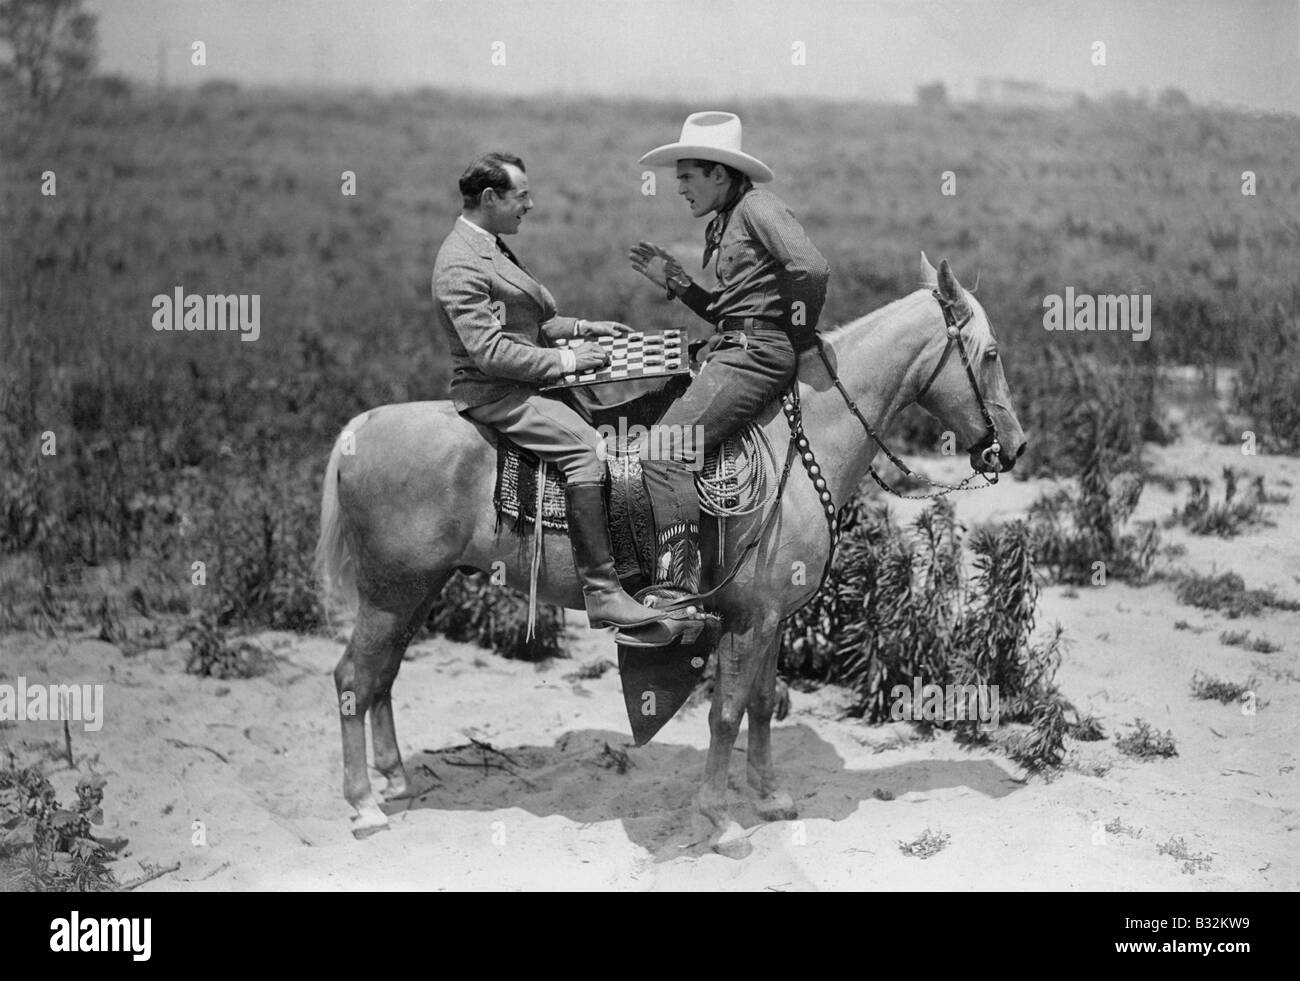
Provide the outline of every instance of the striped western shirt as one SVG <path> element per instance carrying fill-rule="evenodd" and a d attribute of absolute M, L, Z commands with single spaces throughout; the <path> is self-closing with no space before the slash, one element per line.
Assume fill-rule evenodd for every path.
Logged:
<path fill-rule="evenodd" d="M 711 293 L 695 283 L 679 297 L 698 315 L 713 323 L 732 317 L 753 317 L 775 321 L 795 334 L 810 333 L 816 327 L 825 299 L 830 267 L 785 204 L 771 192 L 753 187 L 742 195 L 726 219 L 715 261 L 718 287 Z M 802 303 L 802 317 L 796 317 L 797 303 Z"/>

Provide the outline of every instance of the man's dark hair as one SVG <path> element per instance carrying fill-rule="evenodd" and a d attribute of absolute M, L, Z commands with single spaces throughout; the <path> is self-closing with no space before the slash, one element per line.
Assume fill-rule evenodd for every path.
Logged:
<path fill-rule="evenodd" d="M 733 182 L 739 182 L 745 180 L 745 174 L 733 167 L 719 162 L 694 158 L 690 158 L 682 161 L 688 165 L 698 167 L 706 177 L 710 175 L 715 167 L 722 167 Z"/>
<path fill-rule="evenodd" d="M 521 172 L 526 172 L 522 159 L 512 154 L 494 152 L 487 154 L 470 164 L 459 180 L 459 187 L 465 208 L 478 208 L 482 191 L 491 188 L 501 195 L 512 188 L 511 179 L 504 165 L 511 165 L 518 168 Z"/>

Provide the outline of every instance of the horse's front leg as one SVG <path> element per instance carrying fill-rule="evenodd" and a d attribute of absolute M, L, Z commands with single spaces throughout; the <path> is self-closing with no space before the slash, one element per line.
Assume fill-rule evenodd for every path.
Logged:
<path fill-rule="evenodd" d="M 742 719 L 761 665 L 761 660 L 755 656 L 756 648 L 752 630 L 740 634 L 728 632 L 723 634 L 716 653 L 713 700 L 709 718 L 711 736 L 703 783 L 697 799 L 697 809 L 711 824 L 713 831 L 710 844 L 714 851 L 732 858 L 742 858 L 749 854 L 751 846 L 742 828 L 731 816 L 727 807 L 727 785 L 730 760 Z"/>
<path fill-rule="evenodd" d="M 761 656 L 762 665 L 753 687 L 747 708 L 749 719 L 747 765 L 747 781 L 758 795 L 757 812 L 763 820 L 794 820 L 797 814 L 791 795 L 779 787 L 772 762 L 771 745 L 771 720 L 779 701 L 777 691 L 777 672 L 780 648 L 780 635 L 778 631 L 769 640 Z"/>

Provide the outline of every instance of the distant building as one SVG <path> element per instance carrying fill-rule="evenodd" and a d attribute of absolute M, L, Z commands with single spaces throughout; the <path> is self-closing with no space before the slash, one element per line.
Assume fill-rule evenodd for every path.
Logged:
<path fill-rule="evenodd" d="M 1037 82 L 1007 78 L 986 77 L 978 78 L 976 84 L 976 98 L 978 102 L 997 105 L 1051 108 L 1070 108 L 1078 104 L 1083 97 L 1082 92 L 1049 87 Z"/>
<path fill-rule="evenodd" d="M 923 107 L 931 108 L 946 105 L 948 100 L 946 88 L 943 82 L 938 82 L 917 86 L 916 91 L 917 104 Z"/>

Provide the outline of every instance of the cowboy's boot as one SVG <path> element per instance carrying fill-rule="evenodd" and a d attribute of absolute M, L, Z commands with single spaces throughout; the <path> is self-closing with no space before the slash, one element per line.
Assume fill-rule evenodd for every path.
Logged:
<path fill-rule="evenodd" d="M 623 627 L 659 618 L 663 615 L 637 602 L 622 589 L 614 565 L 603 497 L 603 484 L 598 482 L 574 483 L 569 481 L 566 486 L 569 532 L 575 567 L 581 580 L 587 615 L 592 627 L 612 626 Z"/>
<path fill-rule="evenodd" d="M 649 607 L 660 607 L 700 593 L 701 565 L 698 528 L 699 510 L 693 472 L 678 463 L 667 472 L 675 491 L 675 500 L 671 506 L 651 495 L 658 530 L 654 583 L 637 593 L 637 600 Z M 703 627 L 698 616 L 703 607 L 687 606 L 654 623 L 620 631 L 615 640 L 628 646 L 658 647 L 670 645 L 682 637 L 690 643 Z"/>

